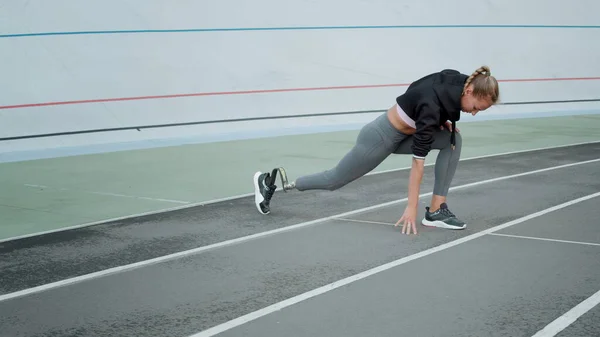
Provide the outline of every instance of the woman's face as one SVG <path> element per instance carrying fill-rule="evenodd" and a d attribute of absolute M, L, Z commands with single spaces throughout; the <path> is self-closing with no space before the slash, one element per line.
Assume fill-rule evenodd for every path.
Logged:
<path fill-rule="evenodd" d="M 489 108 L 492 104 L 490 97 L 484 98 L 478 98 L 473 95 L 472 86 L 469 86 L 461 98 L 461 110 L 465 112 L 470 113 L 474 116 L 480 111 L 483 111 Z"/>

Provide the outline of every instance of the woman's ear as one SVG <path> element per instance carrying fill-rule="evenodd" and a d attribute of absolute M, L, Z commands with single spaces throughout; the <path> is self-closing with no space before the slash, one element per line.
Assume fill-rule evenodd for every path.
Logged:
<path fill-rule="evenodd" d="M 463 95 L 464 95 L 466 96 L 471 95 L 473 90 L 472 91 L 472 86 L 470 85 L 464 90 Z"/>

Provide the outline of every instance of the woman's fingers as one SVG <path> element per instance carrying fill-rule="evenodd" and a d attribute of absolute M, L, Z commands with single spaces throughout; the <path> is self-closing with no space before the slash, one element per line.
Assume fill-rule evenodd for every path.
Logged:
<path fill-rule="evenodd" d="M 400 233 L 409 235 L 411 232 L 411 228 L 413 234 L 417 234 L 416 224 L 415 220 L 408 216 L 404 215 L 395 223 L 395 227 L 399 226 L 402 222 L 402 229 Z"/>

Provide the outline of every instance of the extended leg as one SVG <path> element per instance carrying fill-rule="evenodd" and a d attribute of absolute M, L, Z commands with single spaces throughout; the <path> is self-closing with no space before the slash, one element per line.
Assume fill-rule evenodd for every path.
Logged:
<path fill-rule="evenodd" d="M 338 189 L 368 173 L 375 168 L 391 154 L 391 150 L 385 147 L 384 140 L 373 126 L 367 125 L 361 131 L 354 146 L 339 162 L 334 168 L 317 173 L 300 177 L 295 181 L 295 188 L 301 191 L 319 189 L 332 191 Z"/>
<path fill-rule="evenodd" d="M 288 183 L 285 171 L 281 168 L 275 169 L 270 173 L 257 172 L 254 177 L 255 195 L 255 205 L 262 214 L 270 214 L 270 201 L 276 188 L 275 183 L 277 172 L 282 178 L 284 191 L 294 189 L 301 191 L 312 190 L 327 190 L 332 191 L 340 188 L 364 175 L 374 169 L 390 155 L 398 142 L 402 141 L 406 136 L 400 133 L 391 126 L 386 114 L 382 114 L 378 118 L 364 126 L 361 130 L 353 147 L 338 163 L 335 167 L 324 171 L 300 177 L 294 182 Z"/>

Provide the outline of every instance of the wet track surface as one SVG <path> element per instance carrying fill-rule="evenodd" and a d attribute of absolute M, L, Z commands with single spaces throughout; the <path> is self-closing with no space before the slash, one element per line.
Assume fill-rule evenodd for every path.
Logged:
<path fill-rule="evenodd" d="M 418 236 L 404 236 L 392 225 L 403 214 L 404 202 L 218 248 L 196 254 L 0 301 L 0 325 L 7 336 L 188 336 L 284 300 L 375 267 L 569 201 L 600 191 L 600 161 L 534 173 L 451 191 L 448 201 L 452 211 L 469 223 L 467 231 L 453 231 L 420 227 Z M 521 236 L 600 244 L 600 198 L 594 198 L 496 232 L 512 236 L 487 235 L 380 273 L 223 332 L 222 336 L 397 336 L 399 332 L 412 336 L 529 336 L 600 289 L 600 246 L 529 239 Z M 250 197 L 9 242 L 0 243 L 3 294 L 182 251 L 405 198 L 408 170 L 364 177 L 336 192 L 275 193 L 272 215 L 258 215 Z M 461 162 L 452 186 L 456 186 L 600 158 L 600 143 L 472 160 Z M 589 336 L 588 332 L 600 330 L 596 307 L 558 336 Z M 421 194 L 432 191 L 433 168 L 427 167 Z M 430 198 L 425 196 L 420 203 L 419 218 Z"/>

